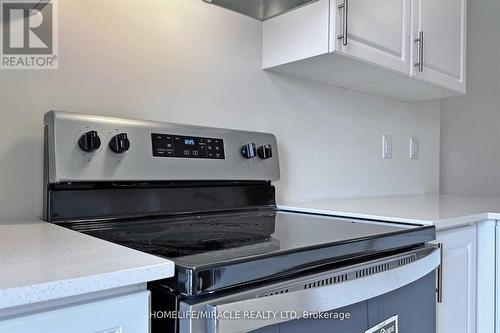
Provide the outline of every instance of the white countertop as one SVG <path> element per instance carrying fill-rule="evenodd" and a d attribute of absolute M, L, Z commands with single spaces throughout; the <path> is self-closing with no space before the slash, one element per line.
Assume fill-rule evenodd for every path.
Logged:
<path fill-rule="evenodd" d="M 494 198 L 438 195 L 412 195 L 408 196 L 398 196 L 346 199 L 325 199 L 295 203 L 286 203 L 278 205 L 281 210 L 299 211 L 320 214 L 394 222 L 427 225 L 435 225 L 438 230 L 447 229 L 469 224 L 487 219 L 500 220 L 500 198 Z"/>
<path fill-rule="evenodd" d="M 148 282 L 173 276 L 174 270 L 173 262 L 63 228 L 46 222 L 35 221 L 31 222 L 22 222 L 0 223 L 0 310 L 17 306 L 47 301 Z"/>

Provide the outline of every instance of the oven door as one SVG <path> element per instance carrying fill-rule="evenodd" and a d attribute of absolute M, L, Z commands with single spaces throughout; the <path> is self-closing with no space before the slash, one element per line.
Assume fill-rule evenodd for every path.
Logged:
<path fill-rule="evenodd" d="M 435 332 L 435 270 L 440 264 L 440 250 L 431 244 L 421 248 L 375 260 L 367 261 L 358 264 L 270 284 L 261 285 L 251 289 L 218 296 L 198 298 L 181 302 L 179 308 L 183 318 L 179 323 L 180 333 L 197 333 L 276 332 L 308 332 L 325 331 L 338 331 L 333 328 L 338 326 L 339 331 L 356 333 L 377 332 L 383 328 L 384 322 L 394 321 L 396 330 L 407 333 L 416 332 Z"/>

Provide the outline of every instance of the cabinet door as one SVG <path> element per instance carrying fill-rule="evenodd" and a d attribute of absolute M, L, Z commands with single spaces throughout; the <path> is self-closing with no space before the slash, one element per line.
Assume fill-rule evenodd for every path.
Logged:
<path fill-rule="evenodd" d="M 149 333 L 149 291 L 145 291 L 140 293 L 88 303 L 30 315 L 14 318 L 0 322 L 0 332 L 19 333 L 47 332 L 48 333 L 98 333 Z"/>
<path fill-rule="evenodd" d="M 331 18 L 330 51 L 338 53 L 390 69 L 406 75 L 410 75 L 410 45 L 411 11 L 410 0 L 386 0 L 382 1 L 364 0 L 331 0 Z M 347 43 L 345 46 L 342 40 L 337 37 L 345 33 L 344 24 L 347 18 Z M 340 4 L 344 7 L 339 8 Z"/>
<path fill-rule="evenodd" d="M 412 62 L 416 64 L 422 61 L 423 65 L 420 69 L 416 66 L 412 66 L 412 76 L 450 90 L 460 93 L 465 94 L 466 38 L 466 0 L 415 0 L 413 9 L 412 38 Z M 415 41 L 423 32 L 423 41 Z M 423 57 L 419 49 L 423 43 Z"/>
<path fill-rule="evenodd" d="M 437 241 L 443 244 L 443 259 L 442 263 L 443 267 L 443 296 L 442 303 L 437 303 L 437 333 L 475 333 L 476 295 L 476 226 L 466 227 L 437 233 Z"/>
<path fill-rule="evenodd" d="M 495 270 L 495 310 L 494 308 L 495 314 L 495 333 L 500 333 L 500 220 L 496 220 L 496 231 L 495 254 L 495 263 L 496 261 Z"/>

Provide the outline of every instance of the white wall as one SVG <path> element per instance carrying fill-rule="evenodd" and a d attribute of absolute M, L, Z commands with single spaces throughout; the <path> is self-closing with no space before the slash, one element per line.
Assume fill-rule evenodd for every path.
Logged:
<path fill-rule="evenodd" d="M 500 41 L 499 37 L 500 27 L 500 0 L 470 0 L 468 8 L 468 59 L 467 70 L 468 90 L 466 96 L 442 101 L 441 177 L 441 193 L 446 194 L 475 195 L 482 196 L 500 196 Z"/>
<path fill-rule="evenodd" d="M 1 108 L 0 131 L 0 217 L 33 217 L 41 215 L 42 135 L 42 116 L 45 111 L 53 109 L 166 121 L 274 132 L 278 136 L 281 159 L 282 178 L 278 183 L 279 200 L 294 201 L 318 197 L 437 192 L 439 180 L 439 102 L 407 104 L 315 84 L 260 70 L 261 26 L 259 22 L 205 3 L 200 0 L 60 0 L 60 61 L 59 71 L 0 71 L 0 94 Z M 410 135 L 420 136 L 422 159 L 413 161 L 407 158 L 407 140 Z M 381 137 L 382 133 L 393 134 L 394 160 L 381 160 Z"/>

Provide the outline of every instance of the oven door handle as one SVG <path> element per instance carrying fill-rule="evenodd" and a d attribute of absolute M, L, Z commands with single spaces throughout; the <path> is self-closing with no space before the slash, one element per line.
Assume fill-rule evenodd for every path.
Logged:
<path fill-rule="evenodd" d="M 440 249 L 436 248 L 424 257 L 396 268 L 391 269 L 363 277 L 330 285 L 270 296 L 220 304 L 207 304 L 207 310 L 212 314 L 207 322 L 207 333 L 230 333 L 247 332 L 271 325 L 302 317 L 304 312 L 322 312 L 334 310 L 382 295 L 405 286 L 425 276 L 437 268 L 440 264 Z M 255 312 L 270 315 L 266 318 L 248 318 Z M 299 315 L 295 318 L 288 318 L 282 315 L 287 312 Z M 245 314 L 250 315 L 245 318 Z"/>

